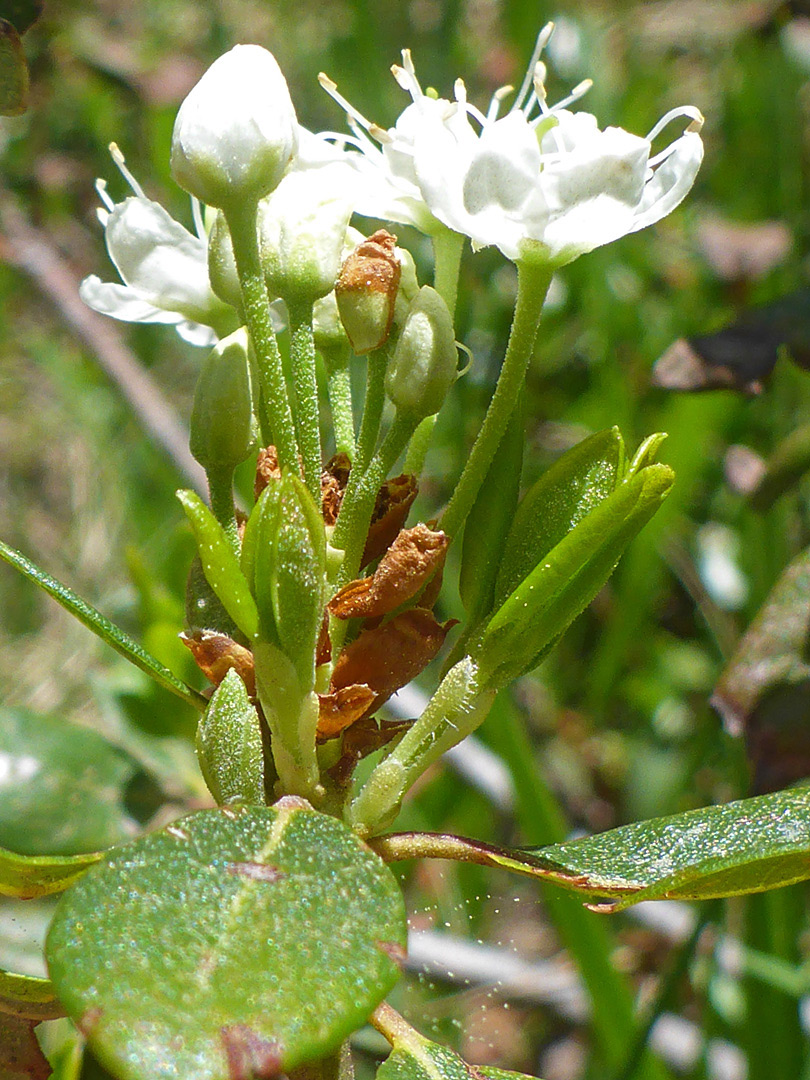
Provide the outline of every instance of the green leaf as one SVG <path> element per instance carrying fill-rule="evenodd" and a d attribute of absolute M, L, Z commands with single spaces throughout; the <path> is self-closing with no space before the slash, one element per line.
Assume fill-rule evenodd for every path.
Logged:
<path fill-rule="evenodd" d="M 469 617 L 470 630 L 492 609 L 496 579 L 504 551 L 504 538 L 514 520 L 518 499 L 525 438 L 523 410 L 518 407 L 512 416 L 465 525 L 463 537 L 459 583 L 460 596 Z"/>
<path fill-rule="evenodd" d="M 245 529 L 241 554 L 241 568 L 255 599 L 259 617 L 259 635 L 261 639 L 275 645 L 279 645 L 272 600 L 272 567 L 280 513 L 280 481 L 273 480 L 261 493 L 250 515 Z"/>
<path fill-rule="evenodd" d="M 201 811 L 116 852 L 68 893 L 59 904 L 45 947 L 49 968 L 58 996 L 102 1063 L 121 1080 L 168 1080 L 179 1076 L 205 1080 L 256 1075 L 268 1078 L 329 1054 L 366 1019 L 399 977 L 397 958 L 407 939 L 402 893 L 386 865 L 338 820 L 313 811 L 303 800 L 287 797 L 273 807 Z"/>
<path fill-rule="evenodd" d="M 314 687 L 316 646 L 323 618 L 326 578 L 326 544 L 323 520 L 311 495 L 301 480 L 288 471 L 281 480 L 280 513 L 272 567 L 271 590 L 275 623 L 281 634 L 281 647 L 295 667 L 302 690 L 307 691 Z"/>
<path fill-rule="evenodd" d="M 28 105 L 29 75 L 27 63 L 18 32 L 10 22 L 0 17 L 0 115 L 11 116 L 20 115 L 26 111 Z"/>
<path fill-rule="evenodd" d="M 205 716 L 199 722 L 196 741 L 198 759 L 208 787 L 216 801 L 221 805 L 237 798 L 249 803 L 264 804 L 264 767 L 261 729 L 257 711 L 250 701 L 243 681 L 234 669 L 230 669 L 214 693 Z"/>
<path fill-rule="evenodd" d="M 766 469 L 750 496 L 751 504 L 757 511 L 764 512 L 783 494 L 796 486 L 801 478 L 810 468 L 810 425 L 803 425 L 794 431 L 781 442 L 768 461 Z"/>
<path fill-rule="evenodd" d="M 810 878 L 810 788 L 793 789 L 624 826 L 596 836 L 543 848 L 534 853 L 564 876 L 557 881 L 579 891 L 615 898 L 612 902 L 596 905 L 597 910 L 616 911 L 647 899 L 705 899 L 769 890 Z"/>
<path fill-rule="evenodd" d="M 103 857 L 103 853 L 90 853 L 71 856 L 23 856 L 0 848 L 0 895 L 29 899 L 63 891 Z"/>
<path fill-rule="evenodd" d="M 131 838 L 134 824 L 123 805 L 124 790 L 137 771 L 135 762 L 95 732 L 58 719 L 22 710 L 0 710 L 0 760 L 3 764 L 2 798 L 0 802 L 0 845 L 23 855 L 70 855 L 97 851 Z"/>
<path fill-rule="evenodd" d="M 624 444 L 617 427 L 590 436 L 565 453 L 539 478 L 520 503 L 503 547 L 503 554 L 491 610 L 501 605 L 538 564 L 576 525 L 614 490 L 624 461 Z"/>
<path fill-rule="evenodd" d="M 491 1067 L 471 1066 L 450 1048 L 417 1036 L 415 1032 L 413 1037 L 396 1042 L 393 1050 L 377 1071 L 377 1080 L 479 1080 L 484 1077 L 490 1080 L 529 1080 L 523 1074 Z"/>
<path fill-rule="evenodd" d="M 0 970 L 0 1013 L 39 1022 L 64 1016 L 64 1011 L 56 998 L 52 984 L 46 979 Z"/>
<path fill-rule="evenodd" d="M 617 911 L 646 899 L 707 899 L 764 891 L 810 879 L 810 786 L 630 824 L 591 837 L 538 848 L 509 849 L 449 834 L 395 833 L 374 838 L 369 844 L 388 862 L 413 858 L 439 858 L 497 867 L 554 884 L 585 896 L 611 898 L 610 902 L 588 905 L 599 911 Z"/>
<path fill-rule="evenodd" d="M 673 473 L 666 465 L 650 465 L 617 487 L 615 491 L 596 505 L 533 569 L 496 612 L 471 652 L 479 664 L 481 686 L 501 687 L 532 668 L 566 628 L 587 606 L 609 578 L 625 548 L 656 511 L 672 486 Z"/>
<path fill-rule="evenodd" d="M 41 15 L 44 7 L 44 0 L 0 0 L 0 19 L 6 20 L 13 25 L 20 37 L 36 22 Z"/>
<path fill-rule="evenodd" d="M 801 684 L 810 680 L 810 667 L 806 659 L 807 640 L 810 635 L 810 548 L 793 560 L 783 573 L 738 645 L 714 691 L 712 701 L 733 733 L 739 734 L 760 700 L 779 686 Z"/>
<path fill-rule="evenodd" d="M 207 703 L 201 694 L 189 687 L 118 627 L 67 587 L 36 566 L 20 553 L 0 541 L 0 558 L 18 570 L 29 580 L 40 587 L 83 624 L 134 665 L 199 711 L 203 710 Z"/>
<path fill-rule="evenodd" d="M 195 492 L 180 489 L 177 494 L 194 532 L 205 577 L 229 615 L 248 638 L 254 638 L 258 632 L 259 620 L 256 605 L 240 566 L 238 558 L 223 529 L 212 513 Z"/>

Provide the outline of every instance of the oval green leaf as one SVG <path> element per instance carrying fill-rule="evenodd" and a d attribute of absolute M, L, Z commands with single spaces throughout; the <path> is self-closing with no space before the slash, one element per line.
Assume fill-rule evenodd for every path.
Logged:
<path fill-rule="evenodd" d="M 185 1076 L 200 1080 L 261 1080 L 332 1053 L 365 1020 L 399 977 L 397 958 L 406 943 L 406 919 L 402 894 L 386 865 L 338 820 L 317 813 L 303 800 L 288 796 L 273 807 L 202 811 L 117 851 L 60 901 L 45 949 L 51 976 L 60 999 L 102 1063 L 121 1080 L 161 1080 Z"/>
<path fill-rule="evenodd" d="M 24 710 L 0 710 L 0 763 L 2 767 L 2 799 L 0 803 L 0 846 L 23 855 L 72 855 L 103 850 L 134 836 L 135 824 L 124 807 L 125 788 L 138 769 L 134 760 L 113 746 L 97 733 L 56 718 Z"/>

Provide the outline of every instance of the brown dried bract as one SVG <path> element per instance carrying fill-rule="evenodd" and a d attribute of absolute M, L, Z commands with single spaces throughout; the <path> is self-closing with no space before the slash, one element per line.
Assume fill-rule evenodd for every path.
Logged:
<path fill-rule="evenodd" d="M 337 293 L 353 291 L 386 293 L 391 297 L 392 312 L 401 274 L 401 264 L 396 255 L 396 237 L 385 230 L 380 229 L 359 244 L 343 263 L 336 286 Z"/>
<path fill-rule="evenodd" d="M 254 498 L 258 499 L 261 493 L 272 480 L 281 480 L 281 470 L 275 445 L 271 445 L 260 450 L 258 455 L 254 485 Z"/>
<path fill-rule="evenodd" d="M 353 684 L 326 695 L 318 695 L 319 703 L 319 718 L 317 728 L 317 736 L 320 742 L 337 736 L 365 714 L 376 696 L 374 691 L 366 684 Z"/>
<path fill-rule="evenodd" d="M 340 619 L 377 617 L 390 613 L 414 596 L 433 576 L 443 563 L 449 539 L 442 531 L 434 532 L 421 522 L 410 529 L 401 531 L 382 559 L 373 576 L 350 582 L 334 596 L 327 606 L 330 613 Z"/>
<path fill-rule="evenodd" d="M 322 513 L 325 525 L 333 526 L 336 522 L 351 468 L 350 458 L 344 452 L 333 456 L 325 466 L 321 477 Z"/>
<path fill-rule="evenodd" d="M 190 650 L 198 666 L 208 679 L 216 686 L 220 684 L 229 670 L 234 668 L 244 683 L 249 697 L 255 697 L 255 684 L 254 661 L 252 652 L 226 635 L 213 631 L 203 630 L 180 634 L 180 639 Z"/>
<path fill-rule="evenodd" d="M 362 558 L 361 566 L 365 566 L 385 553 L 400 532 L 418 492 L 417 478 L 411 474 L 402 474 L 394 478 L 387 480 L 381 487 L 376 499 L 369 530 Z"/>
<path fill-rule="evenodd" d="M 379 721 L 371 716 L 357 721 L 343 735 L 341 758 L 328 772 L 330 779 L 339 787 L 347 787 L 358 761 L 403 735 L 411 725 L 411 720 Z"/>
<path fill-rule="evenodd" d="M 365 684 L 371 687 L 376 695 L 365 715 L 370 715 L 396 691 L 417 676 L 438 653 L 453 622 L 439 624 L 430 611 L 420 608 L 414 608 L 396 616 L 388 622 L 364 631 L 342 651 L 332 676 L 331 687 L 333 691 L 356 684 Z"/>

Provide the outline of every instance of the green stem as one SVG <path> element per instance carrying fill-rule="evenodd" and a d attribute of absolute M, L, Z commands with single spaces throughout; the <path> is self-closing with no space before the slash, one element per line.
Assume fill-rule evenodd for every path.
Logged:
<path fill-rule="evenodd" d="M 291 329 L 291 362 L 295 410 L 295 426 L 303 461 L 304 481 L 317 505 L 320 505 L 320 497 L 322 462 L 320 432 L 319 403 L 316 370 L 316 361 L 312 322 L 312 304 L 289 305 Z"/>
<path fill-rule="evenodd" d="M 388 354 L 386 345 L 368 355 L 366 391 L 356 454 L 353 464 L 353 472 L 357 483 L 367 468 L 376 448 L 379 435 L 385 398 L 385 376 L 388 363 Z"/>
<path fill-rule="evenodd" d="M 229 467 L 219 469 L 209 468 L 207 472 L 211 510 L 224 531 L 235 552 L 239 554 L 240 547 L 233 494 L 233 485 L 234 469 Z"/>
<path fill-rule="evenodd" d="M 332 540 L 332 546 L 343 549 L 345 554 L 337 582 L 338 589 L 355 578 L 360 568 L 362 555 L 375 502 L 380 487 L 410 438 L 417 423 L 411 415 L 398 412 L 382 444 L 358 482 L 353 486 L 347 486 Z"/>
<path fill-rule="evenodd" d="M 455 313 L 461 259 L 465 241 L 464 236 L 449 229 L 444 229 L 432 237 L 434 256 L 434 287 L 444 300 L 453 318 Z"/>
<path fill-rule="evenodd" d="M 356 449 L 349 363 L 349 353 L 345 350 L 341 350 L 342 356 L 326 355 L 322 350 L 322 354 L 327 370 L 327 390 L 332 416 L 336 453 L 345 453 L 350 459 L 354 460 Z"/>
<path fill-rule="evenodd" d="M 236 264 L 241 286 L 245 319 L 256 357 L 264 403 L 268 413 L 269 425 L 274 435 L 280 464 L 298 473 L 299 467 L 294 425 L 283 372 L 282 362 L 273 328 L 271 312 L 259 255 L 257 224 L 257 203 L 235 204 L 223 209 L 231 236 Z"/>
<path fill-rule="evenodd" d="M 433 415 L 424 418 L 417 427 L 408 446 L 403 467 L 403 472 L 418 476 L 422 473 L 425 461 L 435 426 L 437 415 Z"/>
<path fill-rule="evenodd" d="M 543 303 L 551 278 L 551 271 L 545 263 L 525 260 L 518 263 L 518 291 L 516 307 L 506 353 L 496 388 L 480 431 L 471 450 L 458 484 L 440 522 L 442 530 L 452 537 L 459 532 L 474 503 L 518 399 L 533 352 Z"/>

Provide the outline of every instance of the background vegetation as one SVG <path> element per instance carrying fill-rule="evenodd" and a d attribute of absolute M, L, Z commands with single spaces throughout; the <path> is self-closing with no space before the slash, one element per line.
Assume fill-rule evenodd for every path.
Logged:
<path fill-rule="evenodd" d="M 209 62 L 237 41 L 269 46 L 286 73 L 301 122 L 314 129 L 342 128 L 342 118 L 315 80 L 323 69 L 368 117 L 392 124 L 404 101 L 387 69 L 404 45 L 412 48 L 421 80 L 446 95 L 462 73 L 472 101 L 487 102 L 494 87 L 520 79 L 539 25 L 554 17 L 549 96 L 553 102 L 588 75 L 596 82 L 584 105 L 601 119 L 643 134 L 672 106 L 693 103 L 705 113 L 706 164 L 685 206 L 655 228 L 584 257 L 558 275 L 529 382 L 527 482 L 583 435 L 617 423 L 631 447 L 655 429 L 670 433 L 662 456 L 677 472 L 675 492 L 623 561 L 609 586 L 539 671 L 499 699 L 479 738 L 496 756 L 472 765 L 472 777 L 443 765 L 409 798 L 400 824 L 529 845 L 775 788 L 806 776 L 810 755 L 807 697 L 797 693 L 786 707 L 747 716 L 748 740 L 724 727 L 708 700 L 736 645 L 787 563 L 808 544 L 810 490 L 801 479 L 762 510 L 743 491 L 759 464 L 806 420 L 810 377 L 782 351 L 758 396 L 730 388 L 693 394 L 653 387 L 652 365 L 675 339 L 716 331 L 756 305 L 791 296 L 786 316 L 797 360 L 807 325 L 808 180 L 810 13 L 797 4 L 679 0 L 639 3 L 417 0 L 387 4 L 266 0 L 61 0 L 24 38 L 32 79 L 30 111 L 0 125 L 0 533 L 134 634 L 189 681 L 196 677 L 178 640 L 192 539 L 172 492 L 188 481 L 124 398 L 121 372 L 131 360 L 180 417 L 187 417 L 200 354 L 163 328 L 71 323 L 75 283 L 89 271 L 112 277 L 95 217 L 94 177 L 107 176 L 116 199 L 125 191 L 105 148 L 115 140 L 148 193 L 189 224 L 188 199 L 168 179 L 168 149 L 175 108 Z M 434 864 L 405 871 L 416 939 L 413 964 L 431 963 L 433 978 L 407 976 L 394 1003 L 423 1028 L 455 1043 L 468 1059 L 564 1080 L 668 1076 L 793 1080 L 810 1077 L 807 888 L 707 906 L 649 905 L 610 919 L 585 912 L 564 896 L 468 866 Z M 8 568 L 0 569 L 0 844 L 32 852 L 66 851 L 110 844 L 152 820 L 206 798 L 188 742 L 194 719 Z M 515 276 L 495 250 L 466 256 L 458 330 L 475 359 L 444 411 L 421 499 L 423 521 L 442 505 L 448 478 L 458 474 L 504 347 Z M 0 910 L 0 965 L 33 972 L 48 908 L 4 903 Z M 5 761 L 27 755 L 50 769 L 17 784 Z M 655 1019 L 651 1037 L 664 1071 L 635 1050 Z M 158 398 L 138 390 L 143 413 L 154 422 Z M 358 1043 L 369 1064 L 379 1047 L 371 1033 Z M 591 1021 L 580 978 L 598 991 Z M 102 731 L 120 748 L 112 754 L 86 730 Z M 400 236 L 424 260 L 422 241 L 402 230 Z M 449 617 L 459 602 L 450 588 L 442 602 Z M 750 333 L 731 359 L 749 358 Z"/>

